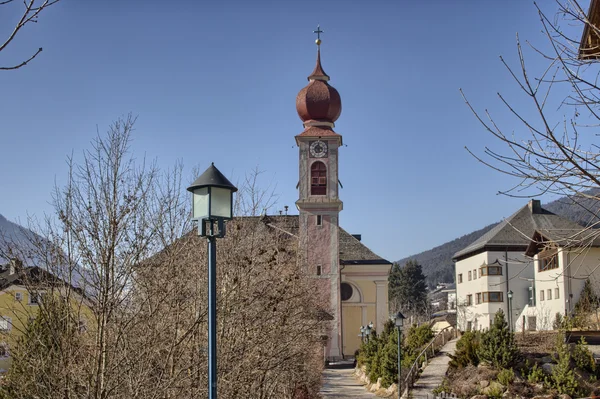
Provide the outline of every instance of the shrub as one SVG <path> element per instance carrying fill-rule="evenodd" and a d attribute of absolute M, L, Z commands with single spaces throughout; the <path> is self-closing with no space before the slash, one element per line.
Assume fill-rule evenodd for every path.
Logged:
<path fill-rule="evenodd" d="M 499 369 L 509 367 L 519 358 L 519 352 L 514 340 L 514 335 L 509 329 L 504 317 L 504 312 L 500 309 L 496 314 L 492 325 L 488 331 L 482 334 L 479 347 L 477 354 L 480 361 L 484 360 Z"/>
<path fill-rule="evenodd" d="M 378 344 L 378 340 L 376 336 L 373 336 L 370 340 L 361 344 L 357 358 L 357 365 L 362 366 L 362 365 L 366 366 L 367 374 L 370 370 L 372 359 L 376 356 Z"/>
<path fill-rule="evenodd" d="M 506 386 L 510 385 L 514 380 L 515 376 L 514 371 L 511 369 L 502 369 L 497 376 L 498 382 L 503 385 Z"/>
<path fill-rule="evenodd" d="M 537 363 L 534 363 L 533 367 L 530 370 L 528 376 L 527 374 L 527 379 L 529 383 L 536 384 L 544 381 L 544 373 Z"/>
<path fill-rule="evenodd" d="M 587 348 L 587 344 L 584 337 L 581 337 L 579 342 L 576 345 L 573 351 L 573 359 L 579 369 L 585 370 L 592 373 L 596 371 L 596 365 L 593 356 L 592 352 Z"/>
<path fill-rule="evenodd" d="M 418 354 L 409 352 L 404 346 L 402 355 L 401 364 L 402 368 L 410 368 L 415 361 Z"/>
<path fill-rule="evenodd" d="M 477 351 L 479 346 L 480 334 L 479 332 L 468 331 L 463 334 L 456 344 L 455 354 L 449 356 L 451 357 L 450 366 L 454 368 L 462 368 L 470 365 L 477 366 L 479 362 L 479 359 L 477 355 Z"/>
<path fill-rule="evenodd" d="M 580 297 L 578 301 L 575 306 L 575 313 L 579 315 L 582 313 L 588 313 L 597 309 L 600 302 L 600 298 L 596 295 L 589 279 L 587 279 L 582 290 Z"/>
<path fill-rule="evenodd" d="M 398 352 L 397 348 L 398 340 L 398 335 L 397 330 L 388 333 L 388 339 L 382 349 L 381 370 L 382 384 L 384 387 L 388 387 L 392 384 L 397 382 L 398 376 L 398 367 L 397 360 Z"/>
<path fill-rule="evenodd" d="M 371 382 L 375 383 L 381 375 L 381 351 L 378 350 L 377 354 L 371 359 L 370 367 L 369 368 L 369 378 Z"/>
<path fill-rule="evenodd" d="M 384 327 L 383 331 L 379 336 L 372 334 L 368 342 L 362 344 L 356 356 L 358 366 L 366 365 L 366 372 L 371 382 L 376 382 L 378 378 L 382 378 L 382 386 L 388 386 L 397 381 L 398 372 L 397 357 L 398 333 L 393 322 L 388 322 Z M 422 347 L 430 341 L 433 336 L 433 333 L 429 325 L 417 326 L 413 325 L 405 336 L 403 334 L 404 341 L 402 347 L 402 368 L 407 368 L 411 366 L 422 349 Z"/>
<path fill-rule="evenodd" d="M 448 378 L 444 377 L 441 384 L 437 387 L 433 389 L 432 393 L 437 396 L 438 395 L 444 393 L 451 393 L 452 391 Z"/>
<path fill-rule="evenodd" d="M 564 319 L 561 312 L 557 312 L 553 323 L 553 329 L 555 330 L 559 330 L 564 328 Z"/>
<path fill-rule="evenodd" d="M 566 394 L 574 397 L 578 390 L 578 384 L 573 371 L 570 366 L 570 361 L 571 357 L 568 346 L 565 342 L 565 338 L 564 333 L 558 333 L 555 349 L 557 355 L 553 357 L 555 362 L 557 363 L 552 370 L 552 375 L 546 378 L 546 384 L 552 388 L 556 389 L 559 394 Z"/>
<path fill-rule="evenodd" d="M 419 326 L 415 325 L 411 326 L 408 331 L 404 342 L 406 346 L 408 351 L 417 352 L 421 350 L 423 346 L 429 343 L 434 336 L 433 332 L 429 324 L 423 324 Z"/>
<path fill-rule="evenodd" d="M 424 346 L 430 342 L 434 335 L 431 328 L 427 323 L 419 326 L 415 325 L 411 326 L 405 336 L 402 351 L 402 368 L 410 368 L 422 350 Z"/>
<path fill-rule="evenodd" d="M 504 390 L 498 386 L 497 385 L 493 386 L 492 386 L 488 389 L 486 394 L 488 399 L 501 399 L 503 398 Z"/>

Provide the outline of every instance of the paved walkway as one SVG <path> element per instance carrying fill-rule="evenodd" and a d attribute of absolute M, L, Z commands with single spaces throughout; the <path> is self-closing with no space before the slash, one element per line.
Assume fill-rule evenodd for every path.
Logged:
<path fill-rule="evenodd" d="M 364 399 L 373 399 L 378 397 L 371 393 L 367 392 L 366 388 L 353 376 L 354 370 L 353 368 L 351 369 L 326 369 L 323 374 L 323 386 L 320 392 L 323 398 L 324 399 L 341 399 L 345 398 Z"/>
<path fill-rule="evenodd" d="M 454 354 L 456 346 L 457 339 L 453 339 L 443 346 L 437 356 L 433 358 L 425 368 L 411 391 L 411 394 L 414 399 L 434 398 L 432 391 L 440 385 L 446 373 L 450 359 L 449 354 Z"/>

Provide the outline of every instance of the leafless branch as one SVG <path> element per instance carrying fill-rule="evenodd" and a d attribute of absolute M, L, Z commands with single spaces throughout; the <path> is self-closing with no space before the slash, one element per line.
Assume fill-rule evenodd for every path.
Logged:
<path fill-rule="evenodd" d="M 20 13 L 20 17 L 19 19 L 10 33 L 4 41 L 5 42 L 0 42 L 0 53 L 8 47 L 22 29 L 29 23 L 37 23 L 39 15 L 42 11 L 55 4 L 61 0 L 42 0 L 40 5 L 38 0 L 24 0 L 23 2 L 24 10 Z M 41 47 L 26 60 L 11 66 L 4 67 L 0 66 L 0 70 L 13 70 L 18 69 L 26 65 L 35 58 L 43 51 Z M 0 1 L 0 6 L 6 6 L 13 2 L 13 0 L 6 0 L 4 1 Z"/>

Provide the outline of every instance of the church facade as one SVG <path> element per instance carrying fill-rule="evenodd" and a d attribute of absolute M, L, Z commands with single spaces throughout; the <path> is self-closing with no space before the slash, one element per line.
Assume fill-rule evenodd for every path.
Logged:
<path fill-rule="evenodd" d="M 372 322 L 379 332 L 389 317 L 388 306 L 388 278 L 392 263 L 378 256 L 362 244 L 360 235 L 351 235 L 339 227 L 339 216 L 344 206 L 339 195 L 339 151 L 342 146 L 342 136 L 333 130 L 342 110 L 340 94 L 329 83 L 330 78 L 321 67 L 320 38 L 316 42 L 318 47 L 316 66 L 308 78 L 309 83 L 297 94 L 296 105 L 298 114 L 303 123 L 304 130 L 295 137 L 299 152 L 299 175 L 297 208 L 299 212 L 299 232 L 302 254 L 308 274 L 314 277 L 315 283 L 319 285 L 326 307 L 332 318 L 325 356 L 331 361 L 354 355 L 361 343 L 360 328 Z"/>

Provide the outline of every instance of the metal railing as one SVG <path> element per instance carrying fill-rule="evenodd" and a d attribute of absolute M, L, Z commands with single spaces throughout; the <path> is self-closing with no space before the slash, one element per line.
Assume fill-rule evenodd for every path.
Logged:
<path fill-rule="evenodd" d="M 451 338 L 456 338 L 457 330 L 452 326 L 448 326 L 438 332 L 438 333 L 419 354 L 411 366 L 405 379 L 404 379 L 402 397 L 408 397 L 408 393 L 413 386 L 418 374 L 419 366 L 423 360 L 426 364 L 428 361 L 428 353 L 431 353 L 431 357 L 435 356 L 437 351 L 447 343 Z"/>
<path fill-rule="evenodd" d="M 458 399 L 458 396 L 455 394 L 450 394 L 443 392 L 441 393 L 436 395 L 427 393 L 422 395 L 413 396 L 412 399 Z"/>

